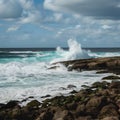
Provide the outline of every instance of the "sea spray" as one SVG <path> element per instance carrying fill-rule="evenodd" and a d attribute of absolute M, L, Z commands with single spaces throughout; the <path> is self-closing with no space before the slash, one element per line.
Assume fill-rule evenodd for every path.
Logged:
<path fill-rule="evenodd" d="M 60 47 L 57 47 L 56 50 L 56 54 L 60 57 L 55 59 L 50 63 L 52 63 L 60 61 L 72 60 L 79 59 L 83 59 L 90 58 L 90 56 L 89 56 L 87 51 L 86 51 L 81 48 L 81 44 L 76 41 L 76 39 L 69 39 L 68 42 L 68 49 L 69 47 L 68 51 L 64 50 Z"/>

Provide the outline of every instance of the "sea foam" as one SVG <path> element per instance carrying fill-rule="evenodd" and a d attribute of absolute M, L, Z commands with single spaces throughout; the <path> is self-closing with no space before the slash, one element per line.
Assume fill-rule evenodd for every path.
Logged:
<path fill-rule="evenodd" d="M 69 39 L 68 42 L 68 49 L 69 47 L 68 51 L 65 50 L 60 47 L 57 47 L 56 50 L 56 54 L 60 57 L 55 59 L 51 62 L 54 63 L 52 62 L 64 61 L 68 60 L 83 59 L 90 58 L 90 56 L 89 56 L 87 51 L 86 51 L 81 48 L 81 44 L 76 41 L 76 39 Z"/>

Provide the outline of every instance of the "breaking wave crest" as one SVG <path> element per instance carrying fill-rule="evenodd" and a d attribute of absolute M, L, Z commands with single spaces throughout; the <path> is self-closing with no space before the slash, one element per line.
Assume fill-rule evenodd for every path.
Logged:
<path fill-rule="evenodd" d="M 53 60 L 52 62 L 64 61 L 68 60 L 83 59 L 90 58 L 90 56 L 89 56 L 87 51 L 86 51 L 81 48 L 81 44 L 79 43 L 74 39 L 69 39 L 68 42 L 68 47 L 69 47 L 68 51 L 65 50 L 60 47 L 58 47 L 56 48 L 56 52 L 59 57 L 59 58 Z"/>

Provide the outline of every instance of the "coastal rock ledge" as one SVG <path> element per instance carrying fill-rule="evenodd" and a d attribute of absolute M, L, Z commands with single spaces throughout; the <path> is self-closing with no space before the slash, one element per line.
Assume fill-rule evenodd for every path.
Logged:
<path fill-rule="evenodd" d="M 68 68 L 68 71 L 77 70 L 77 71 L 92 70 L 98 70 L 98 73 L 102 73 L 109 72 L 109 73 L 111 72 L 116 74 L 120 74 L 120 56 L 118 57 L 114 57 L 98 58 L 85 59 L 75 60 L 65 61 L 54 63 L 54 65 L 58 65 L 56 64 L 60 63 L 64 65 Z"/>
<path fill-rule="evenodd" d="M 101 81 L 103 82 L 97 82 L 90 86 L 84 88 L 78 92 L 75 93 L 68 96 L 57 96 L 53 98 L 44 100 L 41 104 L 38 100 L 34 100 L 30 102 L 25 106 L 22 107 L 18 104 L 21 102 L 15 101 L 10 101 L 9 103 L 5 104 L 0 104 L 0 120 L 120 120 L 120 81 L 114 81 L 110 83 L 105 81 Z"/>

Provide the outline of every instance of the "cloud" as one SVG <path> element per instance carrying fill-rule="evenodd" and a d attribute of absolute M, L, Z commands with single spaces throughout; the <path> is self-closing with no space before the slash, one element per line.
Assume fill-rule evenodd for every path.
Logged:
<path fill-rule="evenodd" d="M 9 27 L 7 30 L 7 32 L 17 31 L 20 27 L 19 25 L 14 26 L 16 25 Z"/>
<path fill-rule="evenodd" d="M 36 23 L 40 22 L 42 18 L 41 19 L 41 14 L 39 9 L 37 9 L 35 5 L 33 0 L 0 0 L 0 19 L 13 20 L 19 21 L 18 23 L 22 24 L 31 23 Z M 11 31 L 15 30 L 15 27 L 11 28 L 13 29 L 9 28 L 8 27 L 8 31 L 11 30 L 9 31 L 13 30 Z"/>
<path fill-rule="evenodd" d="M 0 0 L 0 18 L 2 19 L 13 18 L 17 18 L 21 17 L 23 9 L 22 8 L 22 7 L 18 1 L 19 0 Z"/>
<path fill-rule="evenodd" d="M 120 18 L 120 1 L 118 0 L 69 0 L 69 2 L 64 0 L 45 0 L 44 3 L 44 8 L 47 9 L 59 12 L 63 12 L 72 13 L 79 15 L 91 17 L 98 19 L 104 19 L 119 20 Z"/>

